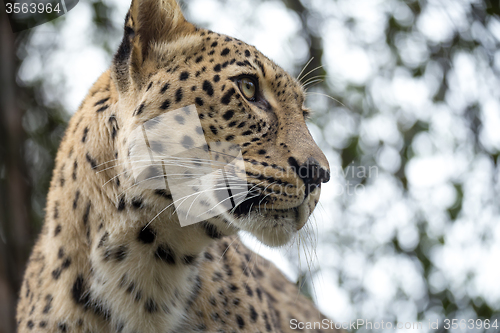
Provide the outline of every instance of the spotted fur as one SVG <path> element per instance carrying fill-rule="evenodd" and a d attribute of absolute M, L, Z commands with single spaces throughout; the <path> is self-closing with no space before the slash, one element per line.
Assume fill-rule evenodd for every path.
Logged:
<path fill-rule="evenodd" d="M 110 68 L 96 82 L 71 121 L 59 149 L 48 199 L 45 223 L 27 266 L 17 311 L 18 332 L 219 332 L 291 332 L 289 320 L 319 321 L 325 318 L 273 265 L 249 250 L 240 242 L 236 233 L 240 230 L 251 232 L 264 243 L 274 246 L 285 244 L 306 222 L 318 202 L 321 183 L 329 180 L 328 163 L 308 132 L 305 122 L 304 93 L 298 82 L 253 47 L 239 40 L 196 27 L 186 21 L 174 0 L 134 0 L 126 17 L 123 39 Z M 192 148 L 194 135 L 204 135 L 209 142 L 229 142 L 241 147 L 249 186 L 260 200 L 196 224 L 181 228 L 172 207 L 156 215 L 172 203 L 172 195 L 168 188 L 149 189 L 136 186 L 130 154 L 133 149 L 132 134 L 135 129 L 158 116 L 189 105 L 195 105 L 202 127 L 194 128 L 181 116 L 174 120 L 186 130 L 176 134 L 185 148 Z M 242 93 L 237 80 L 250 75 L 258 84 L 258 98 L 249 101 Z M 163 149 L 161 142 L 152 142 L 151 149 L 159 152 Z"/>

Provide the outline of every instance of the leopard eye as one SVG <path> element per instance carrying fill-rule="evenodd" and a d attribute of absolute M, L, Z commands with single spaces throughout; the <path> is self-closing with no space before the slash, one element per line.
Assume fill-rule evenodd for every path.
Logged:
<path fill-rule="evenodd" d="M 257 85 L 254 79 L 248 77 L 244 77 L 238 81 L 239 87 L 244 97 L 249 100 L 252 101 L 254 100 L 257 92 Z"/>

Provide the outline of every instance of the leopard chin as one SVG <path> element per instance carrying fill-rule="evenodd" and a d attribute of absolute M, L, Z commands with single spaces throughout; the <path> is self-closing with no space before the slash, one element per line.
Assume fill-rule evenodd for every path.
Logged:
<path fill-rule="evenodd" d="M 295 234 L 305 226 L 316 206 L 320 197 L 321 189 L 319 185 L 312 191 L 309 194 L 299 206 L 294 207 L 287 209 L 273 209 L 268 206 L 264 206 L 254 205 L 244 206 L 236 213 L 227 212 L 224 217 L 233 225 L 239 229 L 249 232 L 261 242 L 266 245 L 272 247 L 279 247 L 288 244 Z"/>

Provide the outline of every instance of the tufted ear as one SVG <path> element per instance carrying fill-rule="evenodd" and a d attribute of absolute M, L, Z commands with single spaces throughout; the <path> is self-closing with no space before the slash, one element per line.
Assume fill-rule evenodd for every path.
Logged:
<path fill-rule="evenodd" d="M 151 55 L 151 50 L 155 44 L 172 42 L 179 38 L 191 34 L 195 29 L 194 25 L 186 21 L 176 0 L 132 0 L 130 9 L 125 19 L 124 34 L 120 47 L 114 57 L 113 64 L 113 77 L 117 85 L 120 92 L 127 90 L 132 82 L 140 86 L 142 85 L 141 74 L 145 72 L 146 62 Z"/>

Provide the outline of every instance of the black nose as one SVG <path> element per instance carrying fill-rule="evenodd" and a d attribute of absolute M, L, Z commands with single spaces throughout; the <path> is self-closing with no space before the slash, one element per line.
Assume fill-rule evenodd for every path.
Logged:
<path fill-rule="evenodd" d="M 321 185 L 321 183 L 327 183 L 330 179 L 330 172 L 320 166 L 319 162 L 313 158 L 309 158 L 306 162 L 299 166 L 299 165 L 295 158 L 290 157 L 288 161 L 290 165 L 291 165 L 295 172 L 304 183 L 305 187 L 305 196 L 306 196 L 317 187 Z"/>

